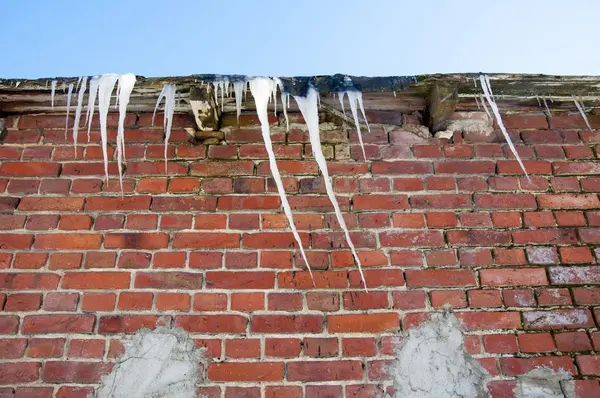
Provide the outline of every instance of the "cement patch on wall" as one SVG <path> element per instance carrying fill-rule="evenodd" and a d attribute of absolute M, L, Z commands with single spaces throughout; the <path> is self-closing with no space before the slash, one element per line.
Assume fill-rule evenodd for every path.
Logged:
<path fill-rule="evenodd" d="M 514 391 L 517 398 L 575 398 L 574 384 L 569 374 L 563 370 L 556 371 L 543 367 L 539 367 L 521 376 L 517 380 L 517 385 Z"/>
<path fill-rule="evenodd" d="M 393 364 L 391 373 L 394 380 L 394 386 L 396 390 L 396 397 L 411 398 L 423 397 L 450 398 L 460 397 L 467 398 L 476 398 L 488 396 L 484 386 L 487 374 L 480 364 L 467 353 L 464 346 L 464 336 L 458 320 L 454 315 L 448 312 L 443 314 L 434 314 L 431 321 L 423 324 L 416 328 L 409 329 L 405 335 L 396 353 L 397 358 Z"/>
<path fill-rule="evenodd" d="M 143 329 L 124 341 L 125 354 L 119 358 L 111 373 L 103 377 L 101 387 L 89 398 L 183 398 L 196 397 L 195 386 L 198 378 L 201 355 L 200 351 L 194 347 L 194 343 L 188 334 L 182 329 L 171 329 L 162 327 L 154 330 Z"/>

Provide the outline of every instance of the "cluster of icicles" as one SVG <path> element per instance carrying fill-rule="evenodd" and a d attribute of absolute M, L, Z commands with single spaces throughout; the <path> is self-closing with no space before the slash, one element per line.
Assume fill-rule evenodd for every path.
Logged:
<path fill-rule="evenodd" d="M 132 73 L 122 74 L 106 73 L 101 76 L 94 76 L 89 81 L 89 92 L 85 125 L 88 129 L 87 133 L 88 143 L 90 139 L 90 132 L 97 101 L 100 125 L 100 131 L 106 181 L 108 181 L 107 120 L 111 99 L 116 84 L 117 87 L 115 105 L 119 112 L 116 142 L 116 155 L 118 166 L 119 179 L 121 190 L 123 190 L 122 173 L 122 166 L 125 156 L 124 126 L 127 108 L 137 77 Z M 174 109 L 176 87 L 172 84 L 166 84 L 161 92 L 154 110 L 153 119 L 161 100 L 165 97 L 164 126 L 166 134 L 165 145 L 165 161 L 166 163 L 168 141 L 170 134 Z M 77 103 L 72 131 L 75 155 L 77 155 L 77 146 L 79 129 L 85 94 L 88 84 L 88 77 L 80 77 L 75 88 L 78 92 Z M 74 83 L 70 82 L 68 86 L 67 94 L 65 140 L 67 137 L 69 126 L 69 119 Z M 51 104 L 53 108 L 57 81 L 53 80 L 51 84 Z"/>
<path fill-rule="evenodd" d="M 230 82 L 228 78 L 218 79 L 212 82 L 215 102 L 218 107 L 220 94 L 220 105 L 223 110 L 225 97 L 230 97 L 230 88 L 232 84 L 238 120 L 241 113 L 242 97 L 246 97 L 248 87 L 254 98 L 264 143 L 267 151 L 270 167 L 284 211 L 296 242 L 314 283 L 313 275 L 301 240 L 293 220 L 293 215 L 276 161 L 270 134 L 267 110 L 269 102 L 273 101 L 277 113 L 277 90 L 279 89 L 286 125 L 289 130 L 289 122 L 287 112 L 290 102 L 290 94 L 285 91 L 280 78 L 256 77 L 249 79 L 240 79 Z M 88 141 L 97 98 L 100 123 L 100 127 L 105 173 L 108 181 L 107 136 L 107 117 L 115 84 L 117 88 L 115 107 L 119 109 L 116 149 L 120 183 L 122 188 L 122 163 L 125 157 L 124 134 L 124 124 L 127 106 L 136 81 L 136 76 L 132 74 L 104 74 L 90 79 L 86 119 L 86 125 L 88 129 Z M 327 194 L 333 206 L 338 222 L 343 230 L 348 245 L 357 264 L 365 290 L 367 286 L 359 259 L 336 198 L 328 171 L 326 159 L 322 151 L 320 138 L 318 108 L 320 104 L 319 92 L 310 84 L 305 96 L 293 96 L 306 123 L 313 154 L 324 180 Z M 486 102 L 491 107 L 492 112 L 509 147 L 529 180 L 529 175 L 504 125 L 487 75 L 481 74 L 479 80 L 483 89 L 482 104 L 491 118 Z M 152 120 L 153 124 L 156 111 L 163 98 L 165 99 L 163 125 L 165 132 L 165 172 L 167 172 L 167 151 L 175 105 L 176 86 L 172 84 L 165 84 L 155 106 Z M 361 92 L 355 89 L 337 92 L 342 110 L 345 114 L 344 99 L 347 95 L 363 155 L 366 161 L 366 156 L 359 122 L 358 109 L 360 109 L 368 131 L 370 132 L 363 105 Z M 87 82 L 87 77 L 79 78 L 77 105 L 73 127 L 73 140 L 76 151 L 77 139 Z M 67 130 L 73 90 L 75 85 L 71 82 L 68 87 L 67 102 Z M 582 107 L 577 100 L 574 100 L 579 111 L 589 125 Z M 56 81 L 52 81 L 51 90 L 53 107 Z M 346 78 L 351 85 L 350 79 Z"/>

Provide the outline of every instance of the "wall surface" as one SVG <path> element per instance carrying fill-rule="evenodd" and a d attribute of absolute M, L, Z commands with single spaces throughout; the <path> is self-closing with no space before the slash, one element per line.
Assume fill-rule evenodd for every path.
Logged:
<path fill-rule="evenodd" d="M 271 178 L 267 158 L 255 115 L 243 115 L 239 129 L 233 118 L 225 134 L 227 145 L 192 145 L 182 127 L 193 127 L 190 119 L 177 115 L 169 149 L 168 175 L 164 175 L 162 127 L 151 127 L 149 114 L 127 115 L 124 196 L 119 189 L 116 161 L 110 164 L 111 181 L 105 182 L 97 125 L 88 144 L 85 128 L 80 134 L 76 158 L 70 138 L 65 140 L 64 115 L 25 115 L 6 119 L 7 133 L 0 148 L 0 397 L 87 397 L 123 352 L 122 339 L 143 328 L 172 327 L 183 328 L 204 351 L 206 365 L 199 367 L 198 392 L 210 397 L 379 397 L 393 392 L 391 375 L 400 334 L 449 306 L 466 331 L 465 347 L 493 377 L 488 385 L 494 397 L 511 397 L 518 376 L 544 365 L 573 375 L 577 397 L 600 397 L 600 265 L 600 193 L 599 131 L 588 132 L 579 114 L 552 117 L 550 130 L 545 115 L 506 116 L 505 121 L 532 177 L 529 182 L 497 134 L 456 133 L 453 140 L 423 139 L 404 131 L 385 132 L 375 127 L 364 133 L 368 162 L 362 161 L 354 128 L 321 131 L 336 192 L 364 268 L 369 290 L 366 294 L 312 158 L 307 134 L 298 123 L 287 134 L 273 117 L 272 135 L 294 217 L 314 272 L 314 287 L 296 249 Z M 114 144 L 116 115 L 110 115 Z"/>

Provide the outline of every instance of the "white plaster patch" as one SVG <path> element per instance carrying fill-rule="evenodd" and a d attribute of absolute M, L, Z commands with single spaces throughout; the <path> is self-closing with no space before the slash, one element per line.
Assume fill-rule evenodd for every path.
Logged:
<path fill-rule="evenodd" d="M 187 333 L 181 329 L 171 329 L 162 327 L 152 330 L 144 329 L 139 331 L 130 338 L 124 341 L 125 354 L 119 358 L 111 373 L 102 378 L 102 385 L 91 398 L 187 398 L 196 397 L 195 386 L 198 378 L 201 355 L 200 351 L 194 347 L 194 343 Z"/>
<path fill-rule="evenodd" d="M 443 314 L 434 314 L 431 321 L 423 324 L 416 328 L 409 329 L 397 351 L 396 359 L 393 364 L 391 371 L 397 398 L 425 398 L 429 397 L 442 398 L 477 398 L 486 396 L 484 379 L 488 376 L 486 372 L 477 360 L 473 359 L 466 351 L 464 345 L 464 336 L 457 318 L 452 314 L 448 312 Z"/>
<path fill-rule="evenodd" d="M 574 384 L 569 374 L 561 368 L 558 372 L 545 367 L 539 367 L 519 377 L 514 392 L 517 398 L 571 398 L 575 397 Z"/>

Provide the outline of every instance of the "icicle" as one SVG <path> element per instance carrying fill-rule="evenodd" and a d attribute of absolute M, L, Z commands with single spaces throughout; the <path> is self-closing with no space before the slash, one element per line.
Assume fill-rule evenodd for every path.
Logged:
<path fill-rule="evenodd" d="M 83 106 L 84 97 L 87 86 L 87 77 L 83 77 L 80 90 L 78 91 L 77 105 L 74 123 L 73 126 L 73 134 L 74 152 L 76 158 L 77 156 L 77 149 L 78 133 L 80 121 L 81 114 Z"/>
<path fill-rule="evenodd" d="M 394 97 L 397 97 L 396 90 L 393 90 L 393 93 Z"/>
<path fill-rule="evenodd" d="M 346 115 L 344 105 L 344 97 L 346 92 L 344 91 L 340 92 L 338 92 L 338 98 L 344 115 Z M 356 118 L 355 121 L 356 123 Z"/>
<path fill-rule="evenodd" d="M 480 95 L 481 104 L 482 104 L 485 111 L 489 119 L 491 120 L 493 119 L 485 102 L 483 95 Z"/>
<path fill-rule="evenodd" d="M 117 82 L 117 89 L 115 99 L 115 109 L 118 109 L 119 100 L 120 96 L 121 85 L 120 84 L 120 77 L 119 80 Z"/>
<path fill-rule="evenodd" d="M 52 80 L 51 85 L 51 105 L 53 109 L 54 107 L 54 101 L 56 88 L 57 84 L 57 80 Z"/>
<path fill-rule="evenodd" d="M 83 78 L 81 75 L 78 79 L 76 87 L 75 91 L 76 89 L 76 92 L 79 88 L 82 81 L 82 77 Z"/>
<path fill-rule="evenodd" d="M 15 88 L 18 88 L 21 83 L 21 81 L 17 81 L 15 84 Z"/>
<path fill-rule="evenodd" d="M 480 79 L 481 85 L 486 99 L 491 107 L 500 128 L 513 154 L 517 160 L 520 166 L 524 172 L 528 180 L 530 180 L 529 176 L 526 170 L 516 149 L 513 144 L 511 139 L 507 132 L 502 120 L 499 110 L 494 99 L 491 87 L 488 76 L 481 74 Z"/>
<path fill-rule="evenodd" d="M 282 89 L 281 94 L 281 99 L 284 116 L 286 123 L 286 131 L 290 132 L 289 131 L 289 121 L 287 112 L 287 108 L 289 99 L 289 94 L 284 92 Z"/>
<path fill-rule="evenodd" d="M 273 79 L 275 82 L 275 88 L 272 94 L 274 106 L 274 111 L 273 109 L 274 115 L 275 116 L 277 116 L 277 88 L 280 87 L 280 92 L 282 92 L 282 84 L 280 79 L 278 78 L 273 78 Z"/>
<path fill-rule="evenodd" d="M 98 102 L 100 125 L 100 129 L 104 164 L 106 180 L 108 181 L 108 164 L 107 141 L 107 117 L 110 105 L 111 96 L 115 85 L 120 76 L 112 73 L 108 73 L 101 76 L 98 83 Z"/>
<path fill-rule="evenodd" d="M 573 100 L 579 112 L 584 120 L 586 124 L 586 125 L 590 131 L 593 131 L 590 124 L 586 114 L 585 113 L 583 107 L 579 101 L 574 97 L 573 96 Z"/>
<path fill-rule="evenodd" d="M 165 98 L 165 103 L 163 121 L 163 127 L 165 130 L 164 159 L 165 161 L 165 172 L 167 175 L 168 169 L 167 155 L 168 151 L 168 143 L 171 133 L 172 124 L 175 105 L 176 84 L 165 84 L 160 94 L 155 107 L 152 119 L 152 125 L 154 125 L 154 118 L 158 107 L 162 99 Z"/>
<path fill-rule="evenodd" d="M 236 105 L 236 110 L 238 123 L 239 125 L 239 118 L 241 114 L 242 97 L 244 89 L 245 84 L 246 84 L 245 80 L 237 80 L 233 82 L 234 90 Z"/>
<path fill-rule="evenodd" d="M 361 111 L 366 123 L 367 121 L 363 107 L 362 102 L 362 93 L 359 91 L 347 91 L 346 93 L 348 97 L 351 109 L 352 114 L 355 122 L 358 135 L 359 141 L 363 154 L 364 158 L 366 162 L 366 154 L 363 142 L 362 135 L 358 118 L 358 106 L 360 106 Z M 370 133 L 370 128 L 367 122 L 367 129 Z"/>
<path fill-rule="evenodd" d="M 133 88 L 136 82 L 136 75 L 129 73 L 128 74 L 119 75 L 118 84 L 118 96 L 117 101 L 119 104 L 119 118 L 117 134 L 117 149 L 116 153 L 117 157 L 120 184 L 122 193 L 123 192 L 122 173 L 122 162 L 125 158 L 124 124 L 126 115 L 126 111 Z"/>
<path fill-rule="evenodd" d="M 542 97 L 542 100 L 546 109 L 546 110 L 548 117 L 552 117 L 552 115 L 551 114 L 546 100 L 545 97 Z"/>
<path fill-rule="evenodd" d="M 218 109 L 219 104 L 218 101 L 218 96 L 219 82 L 217 81 L 213 81 L 215 82 L 212 82 L 214 94 L 215 102 Z M 164 91 L 164 86 L 163 89 Z"/>
<path fill-rule="evenodd" d="M 350 236 L 348 229 L 344 220 L 332 186 L 328 171 L 326 160 L 323 154 L 321 145 L 319 128 L 318 107 L 317 103 L 319 94 L 313 87 L 310 87 L 306 97 L 294 96 L 307 125 L 313 154 L 323 176 L 328 196 L 334 208 L 337 219 L 341 227 L 344 231 L 347 242 L 357 263 L 362 280 L 366 291 L 367 287 L 362 269 L 361 264 Z"/>
<path fill-rule="evenodd" d="M 474 87 L 477 88 L 477 80 L 474 76 L 473 79 Z"/>
<path fill-rule="evenodd" d="M 541 107 L 541 103 L 539 98 L 536 94 L 536 99 L 538 103 L 538 106 Z"/>
<path fill-rule="evenodd" d="M 475 100 L 477 105 L 478 110 L 482 109 L 481 108 L 477 97 L 474 97 Z"/>
<path fill-rule="evenodd" d="M 67 139 L 68 125 L 71 101 L 74 85 L 73 83 L 69 83 L 68 89 L 67 100 L 66 114 L 65 129 L 65 142 Z"/>
<path fill-rule="evenodd" d="M 94 111 L 96 99 L 98 95 L 98 91 L 100 76 L 94 76 L 90 81 L 90 88 L 88 97 L 88 101 L 86 119 L 86 123 L 88 127 L 87 136 L 89 143 L 90 141 L 90 133 Z"/>
<path fill-rule="evenodd" d="M 304 250 L 302 242 L 294 223 L 292 213 L 278 168 L 273 150 L 270 134 L 269 124 L 267 110 L 269 99 L 276 88 L 276 82 L 272 79 L 261 77 L 250 79 L 250 90 L 255 100 L 257 113 L 261 126 L 261 130 L 265 145 L 268 154 L 270 167 L 282 204 L 285 213 L 302 256 L 307 266 L 314 285 L 314 280 L 310 266 Z"/>

